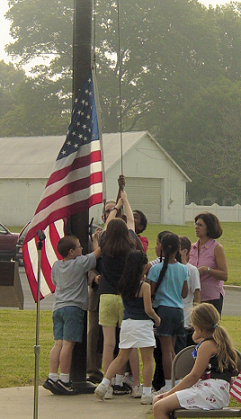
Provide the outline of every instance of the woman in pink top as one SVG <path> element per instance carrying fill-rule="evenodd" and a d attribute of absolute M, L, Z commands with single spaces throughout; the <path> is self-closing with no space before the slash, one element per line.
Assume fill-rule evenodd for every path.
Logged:
<path fill-rule="evenodd" d="M 218 243 L 215 239 L 220 237 L 222 234 L 222 229 L 218 219 L 214 214 L 206 212 L 208 213 L 201 213 L 195 217 L 195 226 L 196 236 L 198 237 L 198 241 L 192 245 L 189 258 L 189 263 L 190 263 L 198 268 L 200 274 L 201 286 L 201 302 L 207 302 L 214 305 L 221 315 L 224 294 L 223 281 L 228 280 L 228 271 L 225 253 L 222 245 Z"/>

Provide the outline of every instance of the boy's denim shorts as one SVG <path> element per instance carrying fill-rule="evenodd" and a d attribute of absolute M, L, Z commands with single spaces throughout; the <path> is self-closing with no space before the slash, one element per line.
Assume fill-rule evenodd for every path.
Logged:
<path fill-rule="evenodd" d="M 179 308 L 164 306 L 160 306 L 157 308 L 155 308 L 155 310 L 160 318 L 161 318 L 161 321 L 160 326 L 157 327 L 156 332 L 156 336 L 167 336 L 171 337 L 176 336 L 185 336 L 183 308 Z"/>
<path fill-rule="evenodd" d="M 67 306 L 58 309 L 54 311 L 52 316 L 53 322 L 53 328 L 54 340 L 65 340 L 71 342 L 82 342 L 84 327 L 84 319 L 85 311 L 78 307 L 72 306 Z"/>

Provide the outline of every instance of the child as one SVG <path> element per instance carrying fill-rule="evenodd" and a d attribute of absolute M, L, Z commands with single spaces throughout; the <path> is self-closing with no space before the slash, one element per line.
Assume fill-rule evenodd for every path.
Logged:
<path fill-rule="evenodd" d="M 144 282 L 144 276 L 148 260 L 144 252 L 133 250 L 128 254 L 124 271 L 119 283 L 119 291 L 123 300 L 124 310 L 124 314 L 120 333 L 119 354 L 112 362 L 107 370 L 104 378 L 95 390 L 96 396 L 103 400 L 111 380 L 116 373 L 120 372 L 128 360 L 131 354 L 132 348 L 140 348 L 141 355 L 143 363 L 143 378 L 144 384 L 141 399 L 141 404 L 152 404 L 151 386 L 153 367 L 153 349 L 155 345 L 155 341 L 153 329 L 153 319 L 157 327 L 160 323 L 160 319 L 153 309 L 151 301 L 151 289 L 149 284 Z M 139 389 L 134 386 L 133 390 L 134 394 Z"/>
<path fill-rule="evenodd" d="M 147 219 L 145 215 L 142 211 L 138 210 L 134 210 L 133 213 L 135 225 L 135 231 L 142 244 L 144 252 L 147 253 L 148 243 L 149 245 L 148 240 L 146 237 L 142 236 L 140 236 L 140 232 L 141 233 L 146 229 L 147 225 Z"/>
<path fill-rule="evenodd" d="M 187 266 L 190 275 L 187 280 L 188 284 L 188 293 L 187 297 L 183 299 L 184 309 L 184 326 L 186 335 L 184 339 L 180 339 L 180 343 L 177 338 L 175 349 L 177 354 L 181 349 L 187 346 L 193 345 L 194 343 L 192 339 L 193 330 L 190 325 L 190 317 L 192 306 L 200 303 L 201 286 L 200 285 L 200 276 L 197 268 L 189 263 L 188 262 L 188 256 L 191 249 L 191 242 L 188 237 L 184 236 L 179 237 L 181 248 L 179 251 L 181 255 L 181 262 Z"/>
<path fill-rule="evenodd" d="M 165 234 L 170 233 L 172 233 L 169 231 L 163 231 L 159 233 L 156 240 L 155 253 L 156 251 L 157 258 L 148 263 L 147 269 L 147 273 L 148 273 L 151 267 L 161 262 L 162 262 L 162 256 L 161 241 Z"/>
<path fill-rule="evenodd" d="M 135 246 L 134 217 L 125 191 L 121 191 L 119 200 L 111 212 L 106 221 L 103 232 L 100 239 L 100 244 L 102 252 L 101 273 L 101 277 L 98 290 L 100 296 L 99 315 L 99 323 L 102 327 L 103 333 L 103 369 L 105 374 L 110 364 L 113 360 L 116 343 L 116 326 L 120 327 L 123 316 L 123 303 L 118 290 L 119 281 L 123 273 L 127 256 Z M 115 217 L 124 204 L 127 222 L 120 218 Z M 123 374 L 117 374 L 115 385 L 119 387 L 123 387 Z M 113 395 L 113 388 L 109 387 L 108 392 L 104 397 L 110 399 Z M 135 373 L 132 367 L 133 376 Z M 138 363 L 139 368 L 139 359 L 137 359 Z"/>
<path fill-rule="evenodd" d="M 53 330 L 55 343 L 50 352 L 50 361 L 49 365 L 50 371 L 49 375 L 43 386 L 54 394 L 75 394 L 75 390 L 72 387 L 69 377 L 73 349 L 76 342 L 82 342 L 84 326 L 84 317 L 88 307 L 88 298 L 87 271 L 95 267 L 97 258 L 100 257 L 101 252 L 99 246 L 94 252 L 84 256 L 82 254 L 82 248 L 78 238 L 74 236 L 65 236 L 58 241 L 57 250 L 63 259 L 55 262 L 52 268 L 51 277 L 52 281 L 55 286 L 55 302 L 53 306 Z M 60 365 L 60 374 L 58 378 L 58 369 Z"/>
<path fill-rule="evenodd" d="M 156 333 L 160 341 L 162 353 L 162 361 L 165 379 L 165 387 L 158 391 L 162 392 L 171 389 L 171 371 L 172 361 L 175 357 L 175 353 L 174 349 L 177 335 L 184 336 L 183 317 L 183 304 L 182 297 L 185 298 L 188 292 L 187 279 L 189 274 L 186 266 L 176 261 L 176 256 L 180 246 L 179 238 L 176 234 L 170 233 L 166 233 L 161 240 L 161 246 L 163 261 L 151 268 L 148 274 L 148 278 L 151 282 L 152 293 L 154 297 L 153 307 L 156 309 L 157 313 L 162 320 L 161 325 L 157 328 Z"/>
<path fill-rule="evenodd" d="M 190 373 L 176 386 L 166 393 L 156 396 L 153 401 L 153 410 L 155 419 L 167 419 L 172 411 L 179 408 L 191 409 L 195 408 L 199 408 L 207 410 L 216 409 L 220 409 L 229 404 L 229 398 L 230 380 L 237 367 L 236 361 L 237 359 L 236 352 L 232 346 L 231 339 L 226 330 L 219 325 L 220 320 L 220 316 L 216 308 L 212 304 L 204 303 L 193 308 L 191 315 L 191 323 L 194 328 L 193 339 L 198 344 L 193 352 L 195 363 Z"/>
<path fill-rule="evenodd" d="M 159 338 L 155 335 L 156 341 L 156 346 L 154 349 L 155 369 L 152 384 L 154 391 L 158 391 L 163 387 L 165 386 L 165 381 L 163 368 L 162 361 L 162 353 Z M 156 259 L 148 263 L 147 269 L 147 273 L 148 273 L 151 267 L 161 262 L 162 260 L 162 256 L 161 241 L 165 234 L 170 233 L 170 231 L 162 231 L 157 235 L 155 250 L 157 257 Z"/>

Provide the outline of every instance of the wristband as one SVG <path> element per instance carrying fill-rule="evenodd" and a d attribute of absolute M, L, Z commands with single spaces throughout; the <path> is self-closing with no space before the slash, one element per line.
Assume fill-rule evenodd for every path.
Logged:
<path fill-rule="evenodd" d="M 208 267 L 206 272 L 209 273 L 210 269 L 210 267 Z"/>
<path fill-rule="evenodd" d="M 118 211 L 118 208 L 116 206 L 111 210 L 113 211 L 114 210 Z"/>

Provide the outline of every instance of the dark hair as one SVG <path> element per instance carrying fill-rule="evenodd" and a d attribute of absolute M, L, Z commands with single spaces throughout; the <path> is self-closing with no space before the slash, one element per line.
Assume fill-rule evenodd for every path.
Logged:
<path fill-rule="evenodd" d="M 143 266 L 148 263 L 148 259 L 146 255 L 143 251 L 139 250 L 132 250 L 128 255 L 126 261 L 124 270 L 118 285 L 118 289 L 123 298 L 128 298 L 132 299 L 135 297 L 139 287 L 143 271 Z"/>
<path fill-rule="evenodd" d="M 206 213 L 202 213 L 198 214 L 195 218 L 195 223 L 196 223 L 198 219 L 202 219 L 206 225 L 207 227 L 207 237 L 215 239 L 218 238 L 222 235 L 222 228 L 220 223 L 218 219 L 214 214 L 207 212 Z"/>
<path fill-rule="evenodd" d="M 76 247 L 79 239 L 76 236 L 70 235 L 66 236 L 65 236 L 58 241 L 57 246 L 57 250 L 60 255 L 64 258 L 68 256 L 70 250 L 73 249 L 73 251 Z"/>
<path fill-rule="evenodd" d="M 147 225 L 147 219 L 145 215 L 142 211 L 138 210 L 134 210 L 133 213 L 137 213 L 140 217 L 140 224 L 144 227 L 138 232 L 141 233 L 146 229 Z"/>
<path fill-rule="evenodd" d="M 161 244 L 162 238 L 163 238 L 165 234 L 172 233 L 169 231 L 161 231 L 158 235 L 157 237 L 159 240 Z"/>
<path fill-rule="evenodd" d="M 134 244 L 133 240 L 132 240 L 126 223 L 120 218 L 114 218 L 108 223 L 105 235 L 103 246 L 103 252 L 107 255 L 112 257 L 116 257 L 118 256 L 127 254 L 133 248 Z"/>
<path fill-rule="evenodd" d="M 169 259 L 171 254 L 176 253 L 176 258 L 180 259 L 179 257 L 180 255 L 178 251 L 180 244 L 179 238 L 176 234 L 172 233 L 165 233 L 161 241 L 162 248 L 165 254 L 165 257 L 162 269 L 161 269 L 158 280 L 155 287 L 154 293 L 155 295 L 164 277 L 168 267 Z"/>
<path fill-rule="evenodd" d="M 187 249 L 186 250 L 188 251 L 187 255 L 190 252 L 191 248 L 191 242 L 187 236 L 179 236 L 180 246 L 181 244 L 181 250 Z"/>
<path fill-rule="evenodd" d="M 158 235 L 157 237 L 160 243 L 161 243 L 162 239 L 163 238 L 165 234 L 172 233 L 169 231 L 164 231 L 166 230 L 162 231 L 158 234 Z M 160 258 L 160 262 L 162 262 L 162 251 L 161 249 Z"/>

